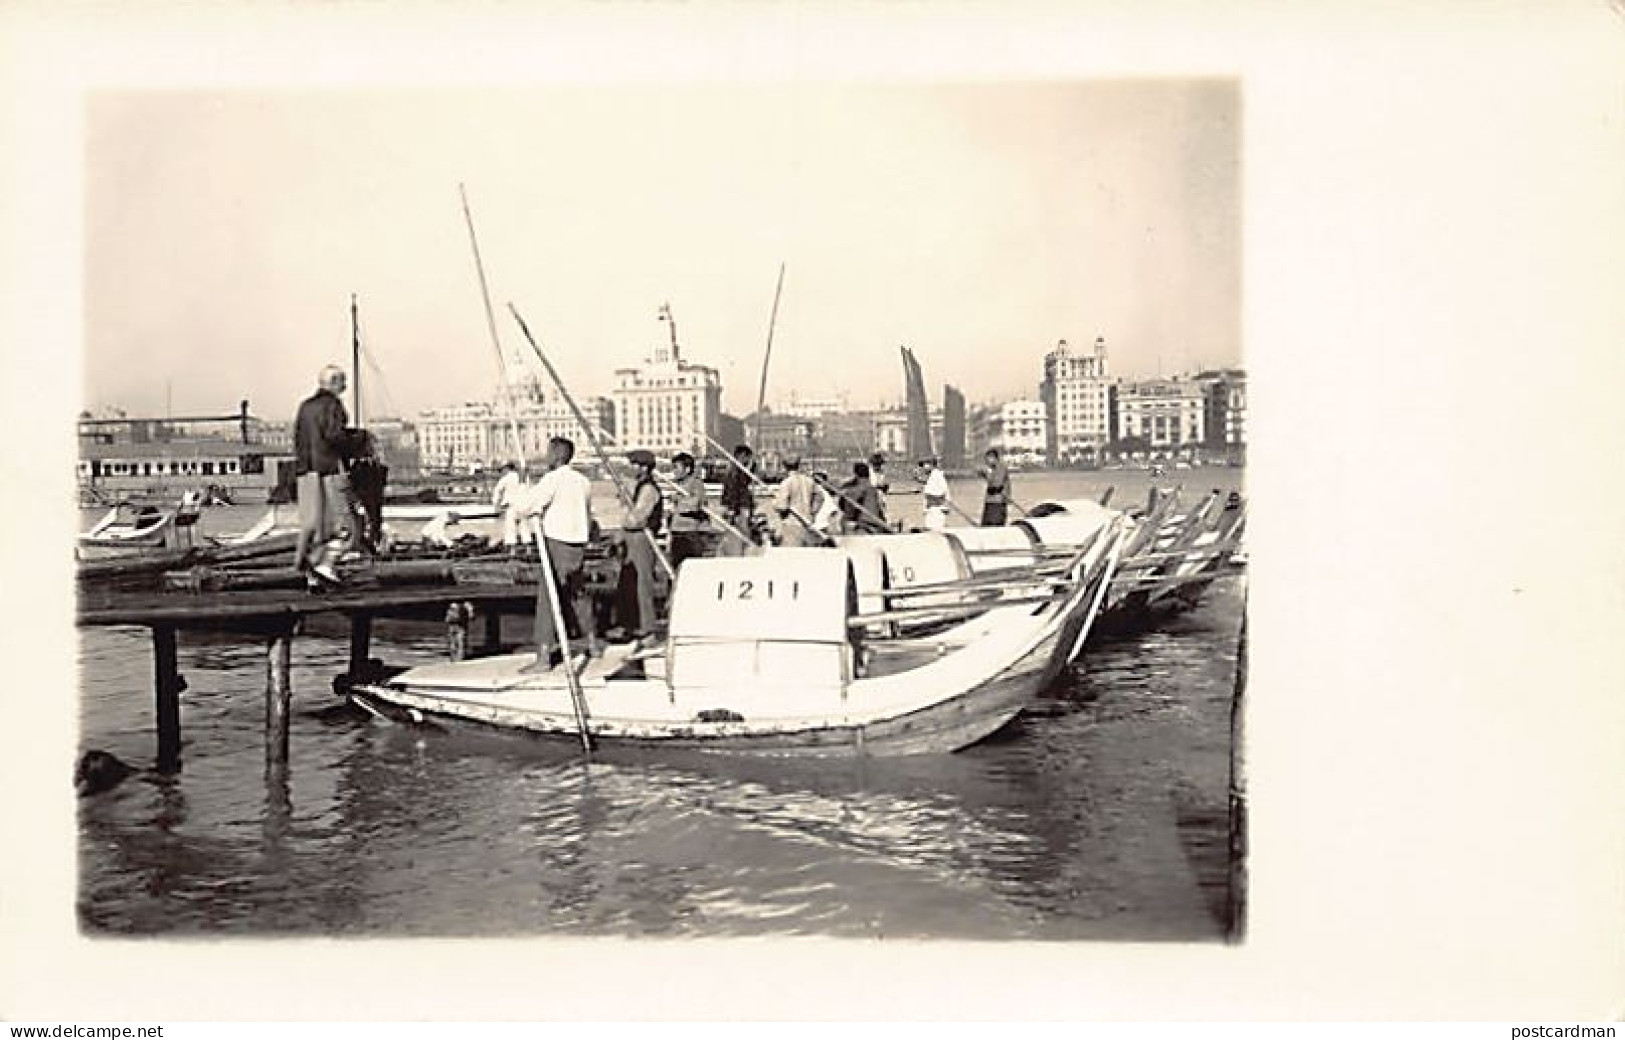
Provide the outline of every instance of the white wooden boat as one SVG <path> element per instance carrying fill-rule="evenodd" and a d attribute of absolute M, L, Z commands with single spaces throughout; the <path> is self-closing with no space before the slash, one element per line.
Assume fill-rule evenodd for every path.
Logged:
<path fill-rule="evenodd" d="M 140 554 L 160 550 L 180 551 L 192 547 L 194 527 L 199 515 L 198 501 L 189 493 L 176 507 L 166 510 L 149 505 L 138 506 L 127 501 L 116 504 L 92 527 L 78 536 L 75 553 L 81 560 Z"/>
<path fill-rule="evenodd" d="M 645 661 L 645 676 L 623 678 L 630 651 L 617 647 L 579 673 L 586 730 L 604 745 L 680 747 L 733 753 L 796 756 L 898 755 L 951 752 L 976 742 L 1008 723 L 1072 656 L 1101 601 L 1115 561 L 1105 544 L 1083 574 L 1047 595 L 998 602 L 946 631 L 924 639 L 869 639 L 872 616 L 859 615 L 857 582 L 847 553 L 825 548 L 787 549 L 757 557 L 694 559 L 685 562 L 673 594 L 670 632 L 663 650 Z M 530 676 L 521 671 L 535 656 L 519 654 L 415 668 L 382 683 L 356 686 L 351 696 L 372 710 L 398 717 L 459 722 L 577 740 L 580 733 L 565 666 Z"/>

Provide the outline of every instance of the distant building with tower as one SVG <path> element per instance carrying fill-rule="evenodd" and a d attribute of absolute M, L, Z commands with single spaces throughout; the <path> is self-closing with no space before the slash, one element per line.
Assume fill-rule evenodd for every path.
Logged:
<path fill-rule="evenodd" d="M 1097 337 L 1090 351 L 1075 350 L 1063 338 L 1044 358 L 1040 398 L 1045 410 L 1046 454 L 1049 461 L 1057 464 L 1075 461 L 1099 451 L 1111 438 L 1111 413 L 1106 344 L 1103 337 Z"/>
<path fill-rule="evenodd" d="M 662 455 L 684 450 L 701 455 L 712 450 L 706 438 L 719 438 L 720 432 L 722 382 L 718 370 L 682 360 L 675 320 L 668 304 L 662 307 L 658 318 L 669 326 L 665 342 L 658 342 L 643 365 L 615 370 L 616 385 L 611 395 L 621 451 L 642 447 Z"/>

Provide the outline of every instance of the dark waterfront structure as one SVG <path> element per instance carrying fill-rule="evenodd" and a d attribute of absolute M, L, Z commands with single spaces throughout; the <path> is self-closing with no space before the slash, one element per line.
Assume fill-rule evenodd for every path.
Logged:
<path fill-rule="evenodd" d="M 944 386 L 943 424 L 941 461 L 944 468 L 950 471 L 963 470 L 966 464 L 966 408 L 964 396 L 958 389 L 950 385 Z"/>

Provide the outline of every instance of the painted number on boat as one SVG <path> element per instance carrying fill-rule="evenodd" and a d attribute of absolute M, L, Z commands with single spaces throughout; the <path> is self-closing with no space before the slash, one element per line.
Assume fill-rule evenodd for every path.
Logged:
<path fill-rule="evenodd" d="M 787 584 L 770 580 L 760 581 L 752 579 L 742 579 L 735 581 L 717 581 L 717 600 L 754 600 L 799 599 L 799 581 L 792 581 Z"/>

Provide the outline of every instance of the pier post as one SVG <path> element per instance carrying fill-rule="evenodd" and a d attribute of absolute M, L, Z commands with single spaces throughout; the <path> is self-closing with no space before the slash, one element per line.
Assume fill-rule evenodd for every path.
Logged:
<path fill-rule="evenodd" d="M 501 648 L 501 628 L 502 616 L 496 604 L 492 603 L 484 607 L 484 638 L 481 652 L 489 656 L 498 653 Z"/>
<path fill-rule="evenodd" d="M 372 613 L 363 611 L 350 614 L 348 677 L 351 683 L 362 682 L 369 672 L 370 640 L 372 629 Z"/>
<path fill-rule="evenodd" d="M 448 607 L 446 615 L 448 656 L 451 661 L 462 661 L 467 657 L 468 645 L 468 633 L 471 611 L 466 603 L 453 603 Z"/>
<path fill-rule="evenodd" d="M 289 751 L 289 729 L 291 698 L 291 647 L 293 626 L 286 625 L 272 631 L 268 643 L 266 706 L 266 756 L 268 767 L 287 763 Z"/>
<path fill-rule="evenodd" d="M 158 743 L 157 770 L 161 773 L 174 773 L 180 771 L 180 749 L 179 694 L 184 686 L 178 672 L 176 630 L 172 625 L 155 625 L 152 629 L 155 669 L 155 699 Z"/>

